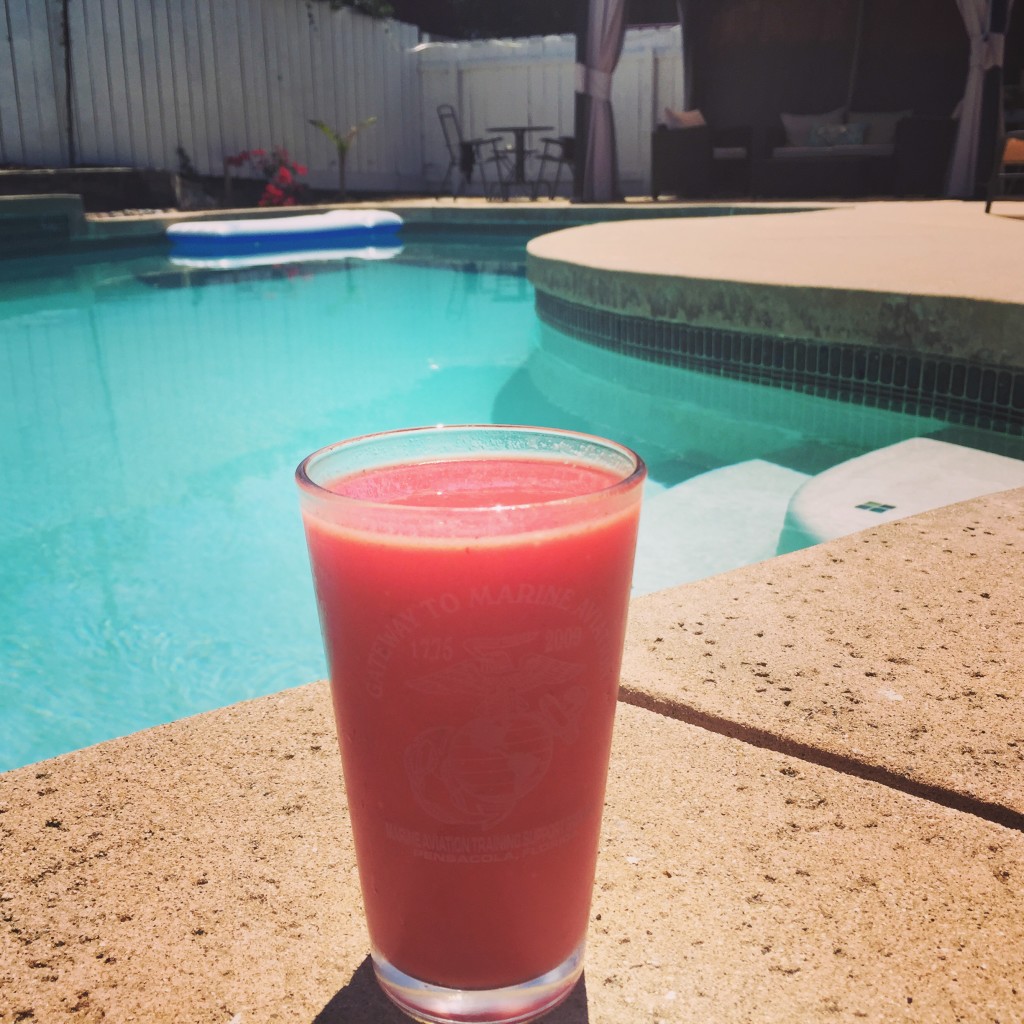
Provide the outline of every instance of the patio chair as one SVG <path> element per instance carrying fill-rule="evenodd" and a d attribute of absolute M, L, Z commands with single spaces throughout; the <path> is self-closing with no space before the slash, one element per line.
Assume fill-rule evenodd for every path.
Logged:
<path fill-rule="evenodd" d="M 718 194 L 741 196 L 749 195 L 753 152 L 753 130 L 748 126 L 713 127 L 702 120 L 684 127 L 659 124 L 651 136 L 651 196 L 656 201 L 663 193 L 686 199 L 707 197 Z"/>
<path fill-rule="evenodd" d="M 1024 199 L 1024 129 L 1006 132 L 1002 140 L 988 185 L 985 212 L 989 214 L 992 203 L 997 199 L 1014 197 Z"/>
<path fill-rule="evenodd" d="M 561 136 L 557 137 L 545 137 L 540 140 L 544 147 L 536 158 L 540 165 L 533 185 L 532 198 L 536 200 L 541 189 L 547 189 L 550 198 L 554 198 L 557 194 L 563 168 L 568 168 L 570 185 L 575 175 L 575 139 L 571 136 Z M 548 169 L 554 165 L 554 177 L 548 177 Z"/>
<path fill-rule="evenodd" d="M 498 196 L 507 200 L 513 171 L 512 163 L 506 151 L 502 147 L 501 137 L 465 139 L 454 107 L 448 103 L 436 107 L 449 156 L 449 163 L 438 191 L 439 196 L 451 185 L 453 200 L 462 193 L 466 185 L 471 181 L 474 170 L 479 167 L 485 197 L 490 200 Z"/>

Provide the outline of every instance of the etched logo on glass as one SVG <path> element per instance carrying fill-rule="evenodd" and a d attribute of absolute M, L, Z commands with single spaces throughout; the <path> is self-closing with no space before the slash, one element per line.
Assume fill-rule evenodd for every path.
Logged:
<path fill-rule="evenodd" d="M 465 657 L 431 673 L 409 680 L 407 685 L 421 692 L 465 699 L 470 716 L 461 725 L 430 728 L 421 732 L 405 751 L 404 764 L 416 801 L 426 813 L 441 823 L 478 825 L 489 829 L 507 817 L 520 799 L 538 785 L 548 772 L 557 743 L 571 743 L 578 734 L 580 713 L 588 696 L 585 687 L 576 681 L 582 666 L 553 656 L 542 649 L 540 630 L 513 635 L 464 641 L 460 646 Z"/>

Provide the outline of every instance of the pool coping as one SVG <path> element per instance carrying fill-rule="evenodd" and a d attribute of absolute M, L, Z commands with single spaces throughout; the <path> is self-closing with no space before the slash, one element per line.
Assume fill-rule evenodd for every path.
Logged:
<path fill-rule="evenodd" d="M 736 213 L 775 212 L 780 210 L 821 208 L 830 204 L 785 202 L 773 203 L 735 202 L 686 203 L 637 201 L 608 204 L 576 204 L 560 199 L 531 202 L 491 202 L 477 198 L 414 198 L 306 205 L 289 209 L 244 207 L 239 209 L 125 211 L 114 213 L 85 213 L 80 195 L 56 193 L 44 195 L 0 196 L 0 220 L 9 224 L 33 221 L 45 235 L 38 253 L 57 251 L 60 247 L 85 248 L 163 243 L 167 226 L 184 221 L 266 218 L 314 213 L 340 209 L 380 209 L 398 213 L 412 228 L 451 227 L 515 230 L 573 226 L 609 220 L 639 219 L 687 216 L 728 216 Z M 9 255 L 22 255 L 23 248 Z"/>

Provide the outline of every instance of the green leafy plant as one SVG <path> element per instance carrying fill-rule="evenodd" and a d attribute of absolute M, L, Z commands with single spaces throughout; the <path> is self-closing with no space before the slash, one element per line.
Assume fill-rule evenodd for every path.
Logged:
<path fill-rule="evenodd" d="M 339 197 L 342 201 L 347 197 L 346 178 L 346 161 L 349 150 L 359 132 L 377 122 L 377 116 L 366 119 L 351 127 L 344 133 L 339 132 L 321 120 L 317 119 L 310 120 L 309 124 L 316 128 L 326 136 L 335 146 L 338 160 L 339 184 Z"/>

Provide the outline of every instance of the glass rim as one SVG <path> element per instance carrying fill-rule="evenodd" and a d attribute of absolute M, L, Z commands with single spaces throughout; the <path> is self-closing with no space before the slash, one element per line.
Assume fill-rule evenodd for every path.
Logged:
<path fill-rule="evenodd" d="M 581 441 L 618 453 L 632 463 L 631 471 L 608 485 L 565 497 L 529 501 L 518 504 L 498 505 L 444 506 L 443 510 L 454 515 L 494 510 L 513 511 L 519 509 L 555 507 L 604 498 L 629 489 L 646 476 L 647 468 L 641 456 L 627 445 L 599 435 L 563 428 L 516 424 L 445 423 L 394 429 L 353 436 L 319 448 L 302 459 L 295 471 L 295 479 L 300 491 L 313 498 L 369 509 L 374 508 L 388 509 L 394 512 L 422 513 L 443 508 L 435 505 L 403 505 L 340 494 L 314 480 L 308 471 L 314 462 L 328 457 L 336 451 L 384 438 L 465 432 L 507 431 L 525 435 L 531 434 L 552 436 Z M 461 454 L 437 452 L 439 461 L 474 457 L 474 453 Z M 527 457 L 544 453 L 523 453 Z"/>

